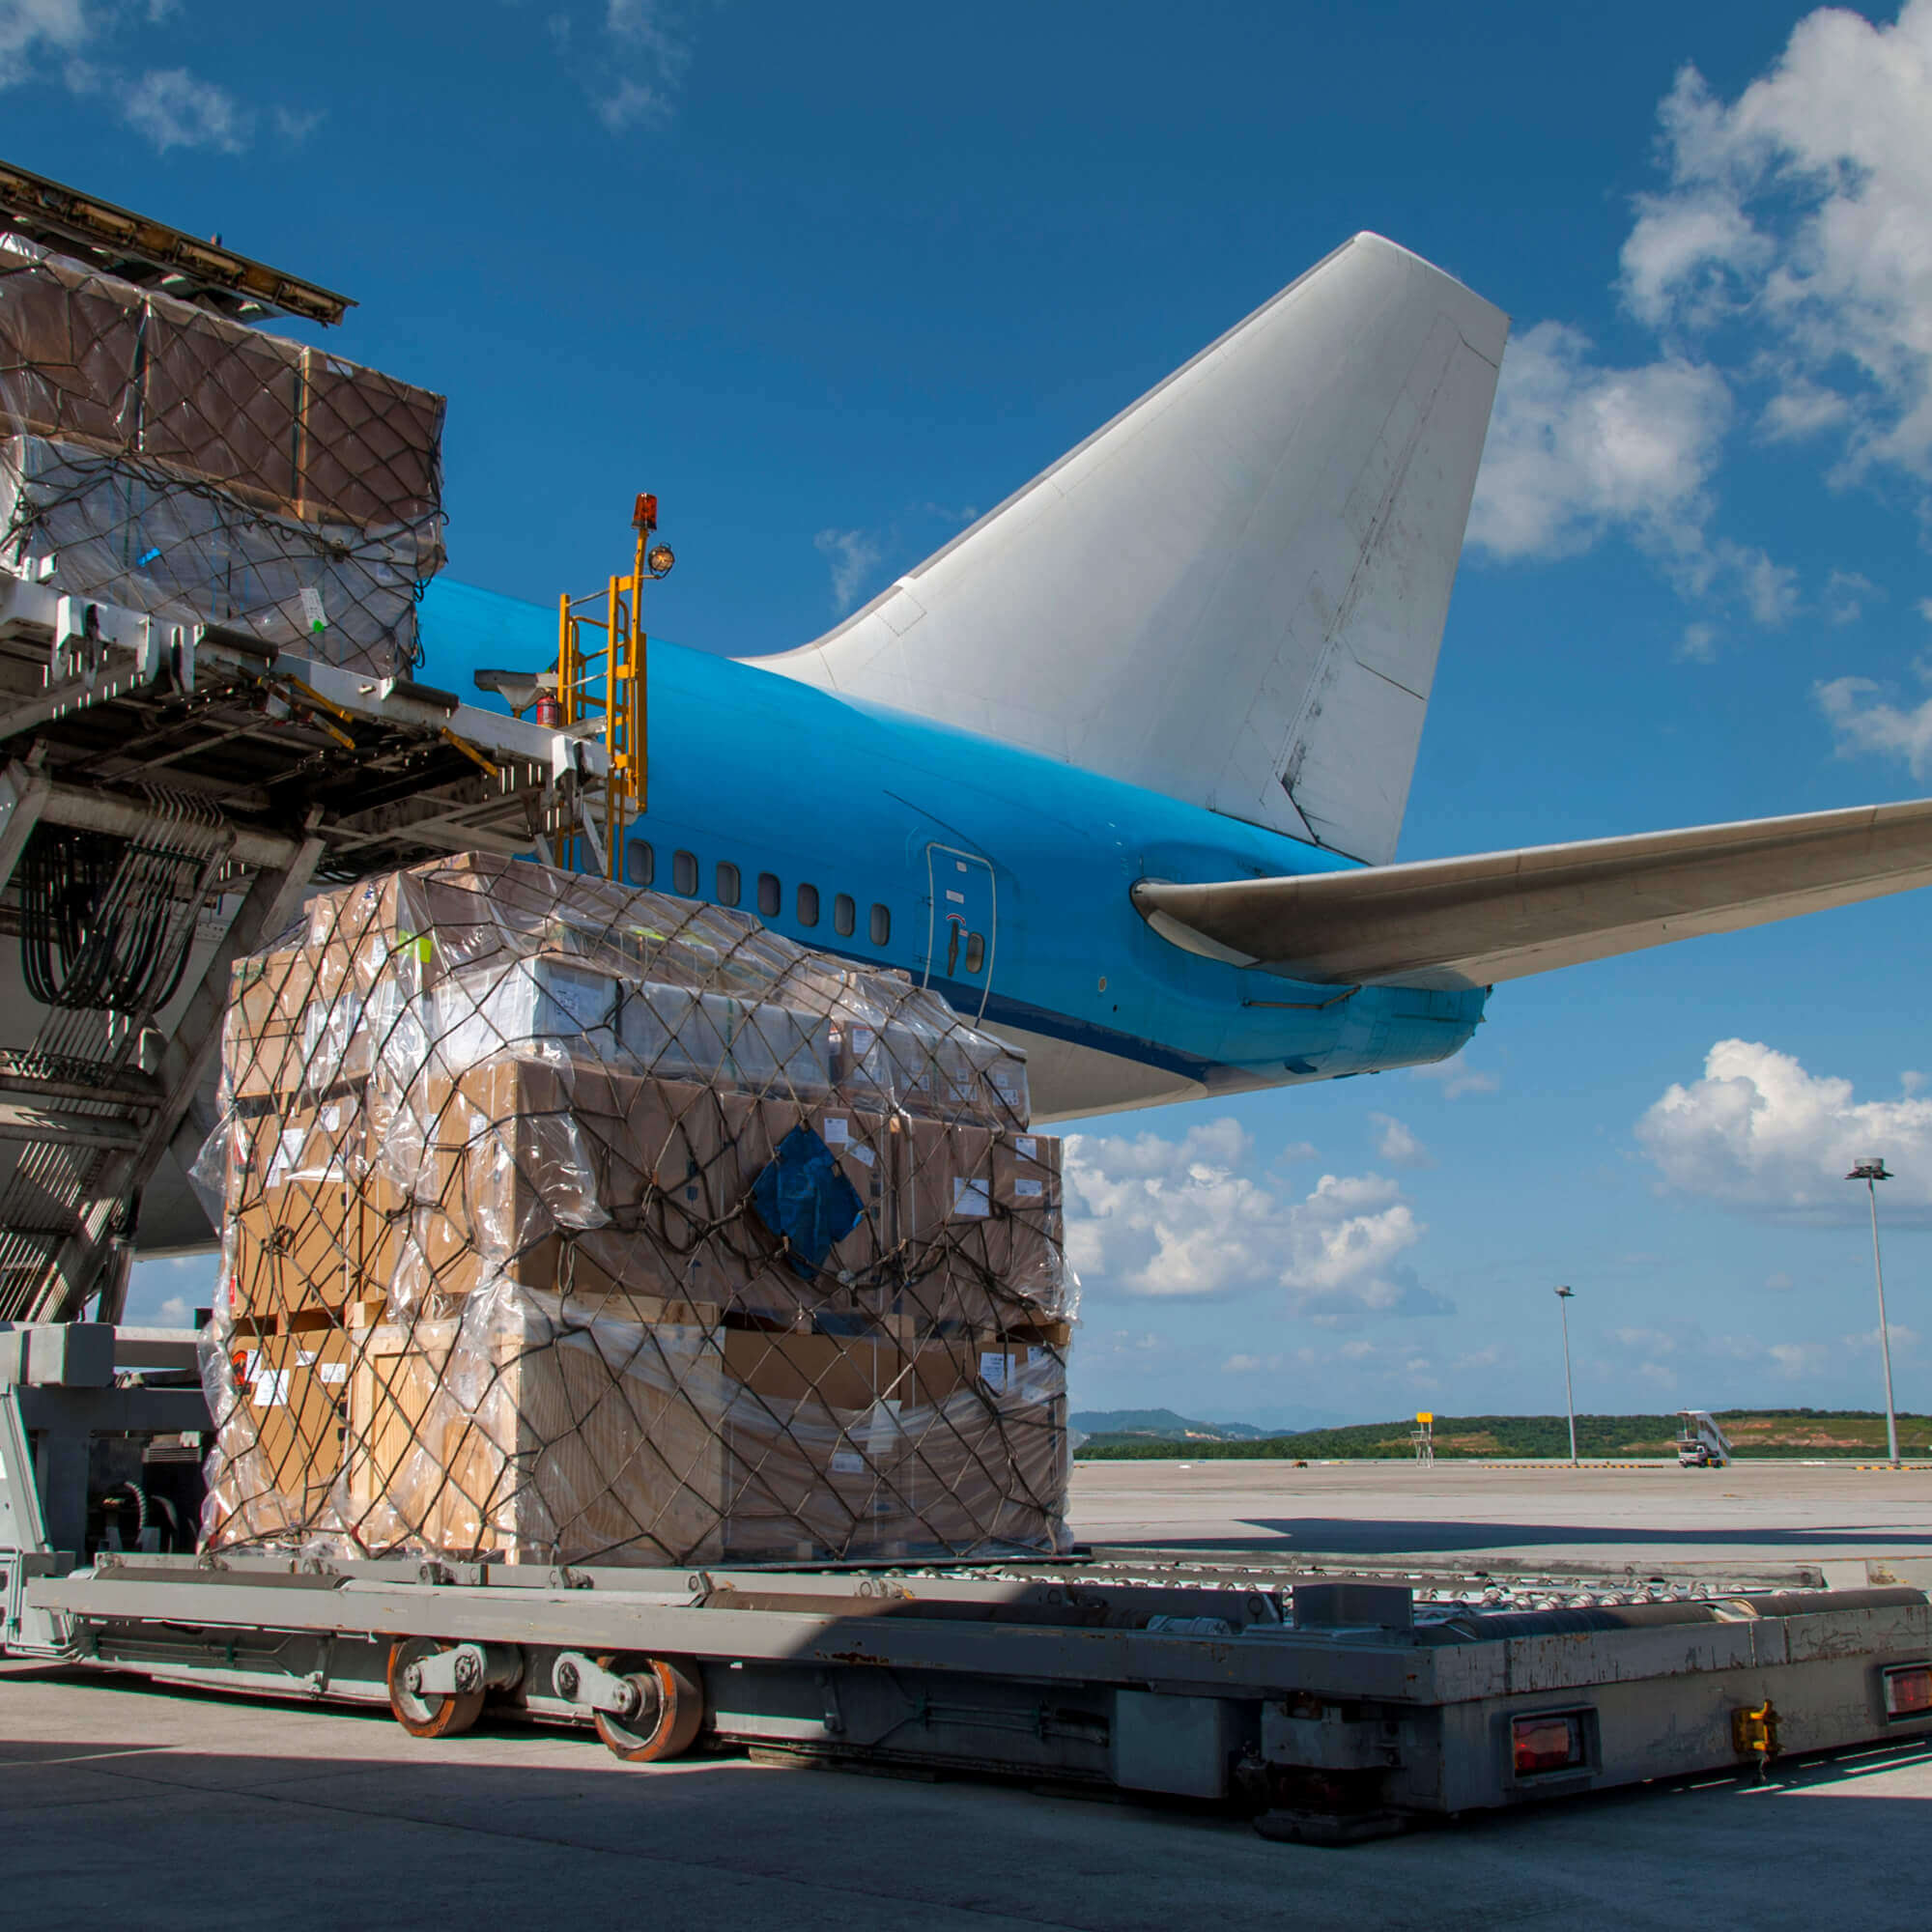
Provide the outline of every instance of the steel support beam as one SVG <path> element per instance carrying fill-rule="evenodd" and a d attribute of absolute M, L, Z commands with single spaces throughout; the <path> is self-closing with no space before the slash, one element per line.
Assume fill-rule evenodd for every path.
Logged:
<path fill-rule="evenodd" d="M 51 823 L 133 839 L 153 832 L 155 821 L 151 808 L 99 791 L 55 783 L 49 786 L 41 814 Z M 304 841 L 242 827 L 230 827 L 233 842 L 229 856 L 238 864 L 265 873 L 277 872 L 294 865 Z"/>
<path fill-rule="evenodd" d="M 298 840 L 280 840 L 290 854 L 280 868 L 259 870 L 182 1014 L 164 1055 L 156 1082 L 163 1098 L 149 1120 L 138 1145 L 108 1161 L 97 1184 L 99 1191 L 75 1233 L 64 1244 L 56 1264 L 62 1304 L 50 1314 L 72 1318 L 100 1284 L 100 1321 L 118 1321 L 126 1295 L 127 1271 L 119 1269 L 102 1285 L 101 1272 L 117 1237 L 114 1225 L 126 1204 L 148 1184 L 190 1108 L 217 1044 L 234 963 L 293 918 L 325 847 L 312 832 Z"/>
<path fill-rule="evenodd" d="M 53 787 L 45 774 L 11 759 L 0 773 L 0 892 L 8 885 L 35 827 L 43 811 Z"/>

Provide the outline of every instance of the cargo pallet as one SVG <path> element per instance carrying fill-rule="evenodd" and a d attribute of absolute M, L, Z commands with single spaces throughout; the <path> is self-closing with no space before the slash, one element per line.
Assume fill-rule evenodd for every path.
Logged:
<path fill-rule="evenodd" d="M 1661 1601 L 1501 1610 L 1452 1599 L 1481 1578 L 1336 1576 L 1315 1561 L 1125 1550 L 921 1564 L 654 1569 L 511 1565 L 419 1556 L 355 1562 L 315 1557 L 163 1554 L 144 1502 L 127 1537 L 91 1530 L 111 1498 L 90 1494 L 89 1463 L 102 1440 L 154 1447 L 208 1429 L 190 1335 L 80 1323 L 0 1329 L 0 1652 L 200 1688 L 322 1702 L 385 1705 L 413 1735 L 454 1736 L 483 1718 L 578 1723 L 639 1765 L 720 1747 L 911 1773 L 970 1773 L 1207 1802 L 1248 1812 L 1264 1834 L 1332 1844 L 1387 1834 L 1432 1817 L 1528 1804 L 1639 1781 L 1733 1771 L 1755 1776 L 1774 1759 L 1932 1738 L 1932 1602 L 1916 1586 L 1806 1589 L 1807 1571 Z M 1577 1587 L 1548 1576 L 1491 1584 L 1490 1596 Z M 1628 1577 L 1598 1581 L 1598 1592 L 1639 1594 Z"/>

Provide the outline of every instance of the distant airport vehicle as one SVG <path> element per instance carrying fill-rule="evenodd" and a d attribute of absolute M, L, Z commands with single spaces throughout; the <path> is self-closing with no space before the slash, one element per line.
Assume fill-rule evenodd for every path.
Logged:
<path fill-rule="evenodd" d="M 1412 253 L 1367 233 L 1349 242 L 970 528 L 817 641 L 783 655 L 739 662 L 651 641 L 650 808 L 606 863 L 625 880 L 745 908 L 811 946 L 901 967 L 1027 1051 L 1040 1119 L 1059 1119 L 1439 1061 L 1467 1043 L 1495 981 L 1917 887 L 1932 880 L 1932 802 L 1916 802 L 1409 864 L 1393 863 L 1509 323 L 1503 313 Z M 431 675 L 554 662 L 557 613 L 439 579 L 421 609 Z"/>
<path fill-rule="evenodd" d="M 1679 1412 L 1679 1428 L 1677 1443 L 1678 1461 L 1681 1467 L 1723 1467 L 1735 1459 L 1732 1443 L 1710 1412 L 1687 1409 Z"/>

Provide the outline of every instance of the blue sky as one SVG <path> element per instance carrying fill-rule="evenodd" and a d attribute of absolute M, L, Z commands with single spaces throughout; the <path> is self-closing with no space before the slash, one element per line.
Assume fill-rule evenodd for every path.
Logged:
<path fill-rule="evenodd" d="M 658 602 L 664 635 L 742 655 L 812 638 L 1357 228 L 1377 228 L 1440 263 L 1512 312 L 1516 327 L 1402 847 L 1410 858 L 1919 794 L 1932 771 L 1932 0 L 1864 14 L 1771 6 L 1193 7 L 790 8 L 616 0 L 302 12 L 177 0 L 0 0 L 0 110 L 8 157 L 225 241 L 357 297 L 339 350 L 447 392 L 451 573 L 534 599 L 599 579 L 622 556 L 631 494 L 656 488 L 681 564 Z M 1096 1122 L 1076 1150 L 1076 1244 L 1087 1286 L 1075 1401 L 1259 1418 L 1553 1407 L 1562 1393 L 1552 1285 L 1573 1282 L 1578 1402 L 1587 1408 L 1878 1401 L 1863 1196 L 1835 1177 L 1869 1142 L 1900 1174 L 1885 1194 L 1900 1403 L 1932 1408 L 1926 1229 L 1932 1222 L 1932 1051 L 1920 1014 L 1932 895 L 1506 985 L 1469 1054 L 1449 1067 Z M 145 1266 L 140 1307 L 205 1293 L 206 1263 Z"/>

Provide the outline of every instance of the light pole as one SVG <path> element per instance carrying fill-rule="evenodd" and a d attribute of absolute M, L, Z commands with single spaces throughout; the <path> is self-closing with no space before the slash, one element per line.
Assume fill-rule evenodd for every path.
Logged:
<path fill-rule="evenodd" d="M 1860 1158 L 1846 1178 L 1866 1182 L 1870 1207 L 1875 1275 L 1879 1315 L 1879 1332 L 1884 1372 L 1889 1459 L 1891 1467 L 1898 1467 L 1900 1462 L 1896 1429 L 1887 1319 L 1875 1201 L 1875 1182 L 1894 1178 L 1886 1170 L 1882 1156 L 1865 1156 Z"/>
<path fill-rule="evenodd" d="M 1574 1296 L 1574 1290 L 1567 1286 L 1558 1286 L 1554 1292 L 1559 1300 L 1562 1322 L 1566 1397 L 1569 1426 L 1570 1463 L 1573 1467 L 1577 1465 L 1576 1425 L 1567 1324 L 1567 1301 Z"/>

